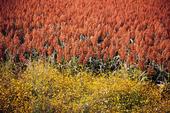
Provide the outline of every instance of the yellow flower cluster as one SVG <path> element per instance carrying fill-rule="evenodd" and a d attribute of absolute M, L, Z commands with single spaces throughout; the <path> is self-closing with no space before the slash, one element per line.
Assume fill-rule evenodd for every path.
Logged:
<path fill-rule="evenodd" d="M 0 111 L 4 112 L 29 113 L 34 112 L 38 113 L 42 112 L 47 113 L 60 113 L 64 112 L 75 113 L 83 112 L 87 113 L 100 112 L 109 112 L 107 113 L 116 112 L 165 112 L 170 111 L 170 101 L 167 99 L 162 99 L 160 89 L 156 86 L 150 83 L 144 82 L 140 82 L 135 79 L 129 79 L 129 73 L 124 69 L 119 70 L 115 73 L 111 73 L 107 74 L 103 73 L 97 76 L 93 76 L 93 73 L 88 72 L 84 71 L 80 72 L 75 75 L 71 75 L 67 70 L 61 73 L 49 63 L 45 63 L 42 61 L 35 61 L 30 63 L 29 62 L 27 69 L 23 72 L 18 75 L 12 74 L 11 63 L 1 64 L 0 67 Z M 139 77 L 140 71 L 136 70 L 134 74 Z"/>

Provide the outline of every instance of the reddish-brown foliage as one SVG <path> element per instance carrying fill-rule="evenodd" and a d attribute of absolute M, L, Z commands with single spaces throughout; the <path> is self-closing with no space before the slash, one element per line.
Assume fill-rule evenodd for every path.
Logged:
<path fill-rule="evenodd" d="M 105 59 L 114 57 L 116 51 L 121 57 L 121 59 L 130 63 L 138 64 L 142 69 L 146 60 L 153 61 L 163 66 L 169 70 L 170 56 L 170 1 L 168 0 L 92 0 L 18 0 L 0 0 L 0 58 L 2 59 L 4 53 L 4 49 L 9 49 L 8 51 L 14 56 L 20 53 L 20 58 L 23 62 L 25 60 L 23 54 L 25 52 L 31 52 L 33 48 L 43 55 L 51 55 L 54 50 L 56 50 L 58 54 L 56 60 L 61 62 L 62 58 L 69 60 L 73 56 L 80 57 L 80 62 L 86 62 L 89 57 L 94 56 Z"/>

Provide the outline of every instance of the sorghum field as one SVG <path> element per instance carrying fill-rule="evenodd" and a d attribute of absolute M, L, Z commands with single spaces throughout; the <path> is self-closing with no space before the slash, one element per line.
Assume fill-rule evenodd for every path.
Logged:
<path fill-rule="evenodd" d="M 0 112 L 5 113 L 116 113 L 170 113 L 170 0 L 0 0 Z"/>

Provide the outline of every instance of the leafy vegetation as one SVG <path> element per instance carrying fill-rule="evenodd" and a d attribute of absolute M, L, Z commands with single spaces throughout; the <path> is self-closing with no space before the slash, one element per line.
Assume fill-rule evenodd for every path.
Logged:
<path fill-rule="evenodd" d="M 141 81 L 139 78 L 142 73 L 139 69 L 134 69 L 130 72 L 124 68 L 119 69 L 121 70 L 99 73 L 95 77 L 93 72 L 83 70 L 81 66 L 76 68 L 80 70 L 78 72 L 72 71 L 75 68 L 63 68 L 61 72 L 56 66 L 42 60 L 37 61 L 30 62 L 27 64 L 27 68 L 21 68 L 16 75 L 14 72 L 18 69 L 16 65 L 11 62 L 3 63 L 0 64 L 0 110 L 3 112 L 28 112 L 39 113 L 44 112 L 48 113 L 61 112 L 70 112 L 74 113 L 81 112 L 87 113 L 96 112 L 157 112 L 166 112 L 170 111 L 170 101 L 169 84 L 163 84 L 159 87 L 156 85 L 147 81 Z"/>
<path fill-rule="evenodd" d="M 124 113 L 149 112 L 157 113 L 161 112 L 170 113 L 170 43 L 170 25 L 170 1 L 166 0 L 75 0 L 0 0 L 0 112 L 7 113 L 52 113 L 56 112 L 73 113 L 95 113 L 120 112 Z"/>

